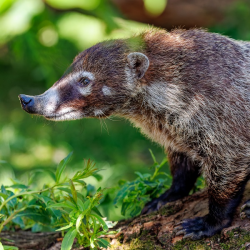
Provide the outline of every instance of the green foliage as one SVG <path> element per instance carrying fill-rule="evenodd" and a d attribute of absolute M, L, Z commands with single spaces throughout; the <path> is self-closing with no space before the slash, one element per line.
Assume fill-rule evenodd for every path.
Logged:
<path fill-rule="evenodd" d="M 99 247 L 108 248 L 109 242 L 99 236 L 115 233 L 108 230 L 116 224 L 105 220 L 100 212 L 98 207 L 102 198 L 103 191 L 100 187 L 92 197 L 88 191 L 88 186 L 85 180 L 88 177 L 97 175 L 98 170 L 90 160 L 86 161 L 82 170 L 75 173 L 72 178 L 62 176 L 72 154 L 72 152 L 60 162 L 53 176 L 54 183 L 50 184 L 45 184 L 43 190 L 33 190 L 28 186 L 16 180 L 14 184 L 10 186 L 1 186 L 0 201 L 0 231 L 5 230 L 12 230 L 17 226 L 23 229 L 30 229 L 35 232 L 44 230 L 48 231 L 68 231 L 65 235 L 61 248 L 63 250 L 71 249 L 75 238 L 77 238 L 79 244 L 92 249 Z M 0 249 L 4 247 L 0 245 Z"/>
<path fill-rule="evenodd" d="M 223 18 L 222 22 L 217 23 L 215 26 L 209 28 L 210 31 L 223 34 L 238 40 L 244 40 L 249 41 L 250 39 L 250 21 L 249 17 L 250 13 L 250 0 L 240 0 L 232 3 L 227 10 L 227 13 L 225 13 L 225 17 Z"/>
<path fill-rule="evenodd" d="M 3 166 L 0 161 L 0 183 L 8 184 L 9 177 L 15 177 L 20 180 L 25 179 L 30 170 L 36 168 L 51 168 L 51 161 L 56 164 L 71 151 L 74 150 L 74 158 L 71 163 L 72 169 L 77 169 L 83 158 L 91 158 L 96 162 L 97 166 L 110 164 L 110 170 L 105 177 L 102 184 L 108 179 L 109 185 L 115 184 L 120 175 L 127 179 L 132 178 L 133 172 L 137 170 L 143 172 L 144 164 L 148 164 L 150 160 L 147 154 L 148 147 L 152 147 L 157 156 L 162 157 L 163 153 L 158 145 L 153 145 L 128 123 L 121 120 L 112 121 L 108 120 L 86 119 L 75 121 L 66 121 L 62 123 L 55 123 L 36 116 L 31 116 L 22 110 L 17 96 L 22 93 L 32 95 L 42 94 L 60 78 L 79 52 L 99 42 L 109 39 L 129 37 L 137 31 L 144 29 L 148 25 L 120 19 L 119 11 L 107 0 L 43 0 L 0 0 L 0 72 L 1 78 L 0 105 L 0 159 L 8 162 Z M 111 208 L 110 213 L 116 219 L 121 216 L 114 212 Z M 96 185 L 96 180 L 91 180 L 92 185 Z M 39 183 L 43 182 L 41 173 Z"/>
<path fill-rule="evenodd" d="M 150 151 L 151 155 L 153 159 L 154 163 L 153 165 L 154 171 L 153 175 L 147 173 L 143 174 L 139 172 L 134 172 L 139 176 L 134 181 L 120 182 L 120 189 L 114 201 L 114 204 L 122 203 L 121 214 L 125 216 L 125 215 L 129 215 L 133 217 L 139 214 L 147 202 L 154 198 L 158 197 L 163 191 L 169 187 L 167 184 L 171 176 L 164 172 L 160 171 L 165 164 L 167 163 L 167 159 L 165 157 L 160 164 L 156 161 L 156 159 L 151 150 Z"/>

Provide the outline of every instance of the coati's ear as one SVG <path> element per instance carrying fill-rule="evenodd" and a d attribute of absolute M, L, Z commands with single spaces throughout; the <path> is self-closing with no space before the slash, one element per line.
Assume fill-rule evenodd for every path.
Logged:
<path fill-rule="evenodd" d="M 128 62 L 128 66 L 132 76 L 136 79 L 140 79 L 143 77 L 149 66 L 149 60 L 147 56 L 142 53 L 136 52 L 132 52 L 134 53 L 130 53 L 127 57 Z"/>

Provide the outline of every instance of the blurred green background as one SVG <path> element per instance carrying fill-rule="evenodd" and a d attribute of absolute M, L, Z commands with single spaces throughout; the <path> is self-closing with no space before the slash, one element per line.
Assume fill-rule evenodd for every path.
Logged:
<path fill-rule="evenodd" d="M 30 170 L 36 168 L 55 168 L 58 162 L 71 151 L 75 151 L 70 165 L 70 169 L 76 169 L 82 166 L 83 159 L 91 159 L 96 162 L 97 167 L 102 169 L 103 180 L 99 183 L 95 180 L 90 178 L 89 182 L 96 186 L 109 187 L 115 186 L 120 179 L 133 180 L 135 171 L 150 172 L 148 168 L 153 162 L 147 149 L 151 148 L 159 162 L 164 156 L 164 150 L 140 134 L 129 122 L 117 117 L 101 122 L 96 119 L 86 119 L 77 121 L 59 122 L 49 122 L 42 118 L 30 116 L 21 109 L 17 95 L 21 93 L 34 95 L 42 93 L 54 83 L 63 73 L 78 53 L 100 41 L 112 38 L 122 38 L 127 37 L 148 27 L 147 21 L 142 23 L 131 20 L 116 6 L 115 1 L 103 0 L 0 0 L 0 81 L 1 85 L 0 100 L 0 184 L 8 184 L 11 178 L 19 178 L 25 181 Z M 208 27 L 209 31 L 217 32 L 237 39 L 250 40 L 250 1 L 228 1 L 228 5 L 223 11 L 222 18 Z M 149 18 L 148 23 L 163 14 L 170 1 L 162 0 L 144 0 L 143 7 Z M 119 212 L 115 211 L 111 219 L 119 218 Z M 129 0 L 126 6 L 133 10 L 133 6 Z M 38 181 L 42 183 L 45 177 L 41 177 Z M 162 27 L 166 27 L 163 22 Z"/>

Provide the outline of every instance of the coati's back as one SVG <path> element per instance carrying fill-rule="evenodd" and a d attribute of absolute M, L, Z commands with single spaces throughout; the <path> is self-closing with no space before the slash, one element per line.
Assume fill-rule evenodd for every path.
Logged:
<path fill-rule="evenodd" d="M 197 157 L 202 159 L 205 155 L 212 157 L 225 151 L 225 147 L 230 150 L 229 154 L 234 155 L 235 148 L 238 143 L 241 149 L 240 155 L 245 157 L 250 143 L 248 125 L 250 121 L 250 104 L 249 100 L 250 86 L 250 60 L 249 43 L 235 41 L 226 37 L 206 32 L 202 30 L 175 30 L 169 33 L 163 31 L 151 30 L 139 36 L 144 45 L 142 51 L 149 59 L 150 65 L 142 81 L 143 86 L 140 90 L 143 102 L 137 96 L 128 107 L 133 107 L 131 113 L 129 109 L 123 113 L 140 127 L 144 124 L 143 131 L 153 139 L 164 145 L 166 149 L 170 146 L 174 148 L 177 143 L 180 151 L 189 151 Z M 166 138 L 162 137 L 164 132 Z"/>

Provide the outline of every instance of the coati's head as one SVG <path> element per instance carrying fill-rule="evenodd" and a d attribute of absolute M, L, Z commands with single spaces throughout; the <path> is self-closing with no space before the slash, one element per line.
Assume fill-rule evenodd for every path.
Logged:
<path fill-rule="evenodd" d="M 19 95 L 22 108 L 27 112 L 33 114 L 41 115 L 50 120 L 70 120 L 79 119 L 85 117 L 103 117 L 118 113 L 131 97 L 132 99 L 140 90 L 141 83 L 145 80 L 143 78 L 149 66 L 149 60 L 147 56 L 139 51 L 143 51 L 143 46 L 139 40 L 113 40 L 104 42 L 96 45 L 80 53 L 74 60 L 72 64 L 61 78 L 49 89 L 41 95 L 35 96 Z"/>

